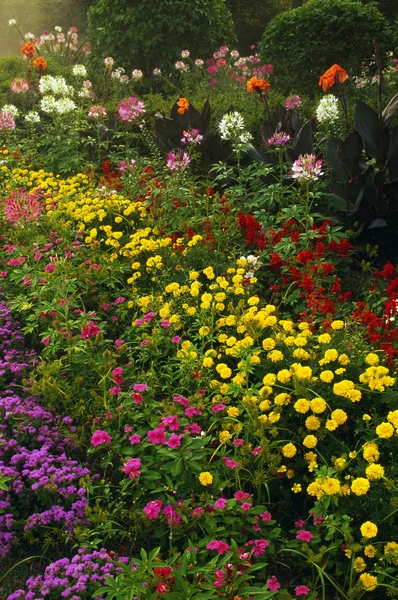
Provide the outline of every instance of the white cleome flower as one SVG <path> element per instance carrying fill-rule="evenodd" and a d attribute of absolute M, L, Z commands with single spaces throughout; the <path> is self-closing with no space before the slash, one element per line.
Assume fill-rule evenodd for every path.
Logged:
<path fill-rule="evenodd" d="M 86 77 L 87 75 L 87 71 L 85 66 L 80 64 L 77 64 L 73 66 L 73 68 L 72 72 L 74 76 L 79 77 Z"/>
<path fill-rule="evenodd" d="M 54 77 L 49 75 L 41 77 L 39 84 L 39 89 L 42 94 L 46 94 L 62 96 L 68 96 L 73 95 L 73 87 L 68 85 L 63 77 L 59 76 Z"/>
<path fill-rule="evenodd" d="M 13 118 L 16 118 L 19 114 L 19 110 L 15 105 L 11 104 L 7 105 L 4 105 L 1 110 L 2 112 L 6 112 L 10 113 Z"/>
<path fill-rule="evenodd" d="M 319 122 L 322 123 L 327 122 L 332 123 L 338 120 L 340 115 L 339 112 L 338 98 L 331 94 L 330 94 L 323 97 L 320 102 L 317 108 L 316 115 Z"/>
<path fill-rule="evenodd" d="M 222 139 L 227 140 L 231 140 L 249 136 L 251 135 L 244 131 L 245 127 L 243 116 L 239 112 L 235 111 L 235 112 L 225 114 L 222 118 L 219 124 L 218 128 Z"/>
<path fill-rule="evenodd" d="M 10 19 L 8 22 L 9 26 L 13 26 L 16 25 L 17 21 L 14 19 Z"/>
<path fill-rule="evenodd" d="M 35 123 L 39 123 L 41 119 L 39 113 L 35 111 L 32 111 L 28 113 L 24 117 L 26 122 L 34 124 Z"/>

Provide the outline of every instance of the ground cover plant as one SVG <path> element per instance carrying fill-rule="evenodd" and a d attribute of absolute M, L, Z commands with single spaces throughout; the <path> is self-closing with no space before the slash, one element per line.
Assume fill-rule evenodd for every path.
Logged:
<path fill-rule="evenodd" d="M 0 590 L 8 600 L 74 599 L 286 599 L 300 597 L 315 600 L 382 598 L 398 596 L 397 393 L 398 338 L 397 205 L 397 59 L 385 57 L 375 42 L 376 81 L 367 69 L 352 72 L 335 63 L 316 75 L 317 96 L 282 95 L 272 66 L 255 51 L 245 58 L 225 44 L 206 59 L 184 50 L 174 66 L 155 66 L 152 74 L 136 67 L 128 75 L 112 56 L 95 55 L 73 26 L 64 33 L 59 27 L 40 36 L 22 36 L 20 71 L 9 83 L 7 103 L 0 108 L 1 283 L 0 326 L 0 556 Z M 4 587 L 22 565 L 32 570 L 16 585 Z"/>

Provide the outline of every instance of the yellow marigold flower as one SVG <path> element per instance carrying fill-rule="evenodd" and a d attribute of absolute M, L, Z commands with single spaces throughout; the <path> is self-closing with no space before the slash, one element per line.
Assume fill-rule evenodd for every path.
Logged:
<path fill-rule="evenodd" d="M 346 549 L 345 552 L 345 556 L 350 559 L 352 555 L 352 550 L 350 549 Z"/>
<path fill-rule="evenodd" d="M 292 347 L 294 344 L 294 336 L 288 336 L 284 338 L 284 342 L 285 346 L 290 347 Z M 284 335 L 283 333 L 282 335 Z"/>
<path fill-rule="evenodd" d="M 370 487 L 369 481 L 367 479 L 363 478 L 357 478 L 353 480 L 351 485 L 351 489 L 354 494 L 358 496 L 365 495 L 368 491 Z"/>
<path fill-rule="evenodd" d="M 331 323 L 331 328 L 334 330 L 339 330 L 343 328 L 344 326 L 344 321 L 340 320 L 336 320 Z"/>
<path fill-rule="evenodd" d="M 180 285 L 176 282 L 175 282 L 168 284 L 165 288 L 165 292 L 167 293 L 171 293 L 178 289 L 179 289 Z"/>
<path fill-rule="evenodd" d="M 204 367 L 209 368 L 213 366 L 214 362 L 213 358 L 209 357 L 205 357 L 202 363 Z"/>
<path fill-rule="evenodd" d="M 373 463 L 366 468 L 366 477 L 370 480 L 377 480 L 384 476 L 385 471 L 383 466 L 379 464 Z"/>
<path fill-rule="evenodd" d="M 268 420 L 270 424 L 273 424 L 279 421 L 281 416 L 280 414 L 273 411 L 271 411 L 268 416 Z"/>
<path fill-rule="evenodd" d="M 282 393 L 275 396 L 274 401 L 275 404 L 280 406 L 287 405 L 290 403 L 291 397 L 289 394 L 285 393 Z"/>
<path fill-rule="evenodd" d="M 310 416 L 306 418 L 305 424 L 306 428 L 314 431 L 319 429 L 321 425 L 321 422 L 319 418 L 314 416 Z"/>
<path fill-rule="evenodd" d="M 200 327 L 198 332 L 200 336 L 205 337 L 203 336 L 207 336 L 210 332 L 210 328 L 207 326 L 204 326 Z"/>
<path fill-rule="evenodd" d="M 306 399 L 300 399 L 296 401 L 294 405 L 294 409 L 299 413 L 304 414 L 308 412 L 310 408 L 310 402 Z"/>
<path fill-rule="evenodd" d="M 318 479 L 307 486 L 307 493 L 311 496 L 316 496 L 318 500 L 319 499 L 324 495 L 324 493 L 322 489 L 322 483 L 320 479 Z"/>
<path fill-rule="evenodd" d="M 331 431 L 335 431 L 338 427 L 338 423 L 333 419 L 330 419 L 326 421 L 325 426 L 327 430 Z"/>
<path fill-rule="evenodd" d="M 393 564 L 398 565 L 398 544 L 395 542 L 389 542 L 385 545 L 384 550 L 384 555 L 392 559 Z"/>
<path fill-rule="evenodd" d="M 272 338 L 266 338 L 262 341 L 262 345 L 265 351 L 269 351 L 274 349 L 276 345 L 276 343 L 274 339 Z"/>
<path fill-rule="evenodd" d="M 326 402 L 323 398 L 316 398 L 312 400 L 311 399 L 310 404 L 311 408 L 314 413 L 319 414 L 323 413 L 327 407 Z"/>
<path fill-rule="evenodd" d="M 265 425 L 266 424 L 268 420 L 268 416 L 266 415 L 261 415 L 258 417 L 258 421 L 263 425 Z"/>
<path fill-rule="evenodd" d="M 333 372 L 329 370 L 325 370 L 320 373 L 320 379 L 325 383 L 330 383 L 334 378 L 334 374 Z"/>
<path fill-rule="evenodd" d="M 251 296 L 247 301 L 248 305 L 251 306 L 255 306 L 259 304 L 260 300 L 258 296 Z"/>
<path fill-rule="evenodd" d="M 306 345 L 307 345 L 307 341 L 306 337 L 302 336 L 296 336 L 298 337 L 294 338 L 294 345 L 298 347 L 302 347 Z"/>
<path fill-rule="evenodd" d="M 220 377 L 224 379 L 227 379 L 231 377 L 232 375 L 232 370 L 228 367 L 227 366 L 225 367 L 219 371 Z"/>
<path fill-rule="evenodd" d="M 359 577 L 361 584 L 366 591 L 372 591 L 376 589 L 378 581 L 377 577 L 373 576 L 372 575 L 367 573 L 364 573 Z"/>
<path fill-rule="evenodd" d="M 316 436 L 312 435 L 308 435 L 304 438 L 303 443 L 303 444 L 305 447 L 310 449 L 316 447 L 318 440 Z"/>
<path fill-rule="evenodd" d="M 341 354 L 338 359 L 338 361 L 341 365 L 345 366 L 349 364 L 350 363 L 350 359 L 349 359 L 348 355 L 344 354 Z"/>
<path fill-rule="evenodd" d="M 272 327 L 277 323 L 277 319 L 275 316 L 271 315 L 264 320 L 264 327 Z"/>
<path fill-rule="evenodd" d="M 336 469 L 342 470 L 346 465 L 346 461 L 347 462 L 345 458 L 341 457 L 336 459 L 334 464 L 335 464 Z"/>
<path fill-rule="evenodd" d="M 379 364 L 379 358 L 377 354 L 371 352 L 366 356 L 365 361 L 368 365 L 373 366 L 375 366 Z"/>
<path fill-rule="evenodd" d="M 319 363 L 321 366 L 325 364 L 327 364 L 338 359 L 338 353 L 336 349 L 327 349 L 324 354 L 324 358 L 319 361 Z"/>
<path fill-rule="evenodd" d="M 382 423 L 376 427 L 376 435 L 380 438 L 388 439 L 389 438 L 393 436 L 394 432 L 394 427 L 390 424 L 392 423 L 384 422 Z"/>
<path fill-rule="evenodd" d="M 349 458 L 352 459 L 356 458 L 357 456 L 357 452 L 355 451 L 350 451 L 349 454 Z"/>
<path fill-rule="evenodd" d="M 362 536 L 369 539 L 377 536 L 378 530 L 377 526 L 372 522 L 370 521 L 366 521 L 361 525 L 360 529 Z"/>
<path fill-rule="evenodd" d="M 215 278 L 215 276 L 214 272 L 213 267 L 209 266 L 202 271 L 206 276 L 209 280 L 211 280 Z"/>
<path fill-rule="evenodd" d="M 297 449 L 294 444 L 290 443 L 288 443 L 282 447 L 282 453 L 285 457 L 290 458 L 294 457 L 296 455 L 297 451 Z"/>
<path fill-rule="evenodd" d="M 319 343 L 326 344 L 330 343 L 332 338 L 331 337 L 328 333 L 326 333 L 319 335 L 318 338 L 317 337 Z"/>
<path fill-rule="evenodd" d="M 201 472 L 199 476 L 198 477 L 200 483 L 204 486 L 211 485 L 213 482 L 213 477 L 210 472 Z"/>
<path fill-rule="evenodd" d="M 369 414 L 365 413 L 362 417 L 363 421 L 367 422 L 371 420 L 371 416 Z"/>
<path fill-rule="evenodd" d="M 266 386 L 271 386 L 275 385 L 276 381 L 276 375 L 271 373 L 269 373 L 263 377 L 263 385 Z"/>
<path fill-rule="evenodd" d="M 337 409 L 333 411 L 332 410 L 331 416 L 332 420 L 336 421 L 338 425 L 342 425 L 346 422 L 348 417 L 346 413 L 346 412 L 341 409 Z"/>
<path fill-rule="evenodd" d="M 232 326 L 236 324 L 236 319 L 235 315 L 229 315 L 225 320 L 225 324 L 228 326 Z"/>
<path fill-rule="evenodd" d="M 286 332 L 292 332 L 294 329 L 294 323 L 290 320 L 280 320 L 279 323 Z"/>
<path fill-rule="evenodd" d="M 355 570 L 355 571 L 360 573 L 364 571 L 366 568 L 366 563 L 363 559 L 362 557 L 357 557 L 354 561 L 353 566 Z"/>
<path fill-rule="evenodd" d="M 300 381 L 310 381 L 312 377 L 312 369 L 308 366 L 303 366 L 300 364 L 295 364 L 297 365 L 292 365 L 292 368 L 295 379 L 296 379 Z"/>
<path fill-rule="evenodd" d="M 232 418 L 234 418 L 238 417 L 240 413 L 239 408 L 235 407 L 229 407 L 227 411 L 227 415 Z"/>
<path fill-rule="evenodd" d="M 273 350 L 270 352 L 268 352 L 267 357 L 269 359 L 273 362 L 278 362 L 282 360 L 283 360 L 284 356 L 282 352 L 278 350 Z"/>
<path fill-rule="evenodd" d="M 277 380 L 283 384 L 288 384 L 292 376 L 289 370 L 285 369 L 283 369 L 277 373 Z"/>
<path fill-rule="evenodd" d="M 390 411 L 388 414 L 387 420 L 397 429 L 398 429 L 398 410 L 393 410 L 395 411 Z"/>
<path fill-rule="evenodd" d="M 191 271 L 189 274 L 189 279 L 193 281 L 197 280 L 199 276 L 199 272 L 195 271 Z"/>
<path fill-rule="evenodd" d="M 219 435 L 219 439 L 220 443 L 225 443 L 230 440 L 232 436 L 231 435 L 228 431 L 221 431 Z"/>
<path fill-rule="evenodd" d="M 349 380 L 343 380 L 339 382 L 338 382 L 333 385 L 333 392 L 335 395 L 347 398 L 348 394 L 350 391 L 355 389 L 355 383 Z"/>
<path fill-rule="evenodd" d="M 271 406 L 271 402 L 268 400 L 263 400 L 259 405 L 260 410 L 263 411 L 268 410 Z"/>
<path fill-rule="evenodd" d="M 328 477 L 323 481 L 322 486 L 322 490 L 325 494 L 330 495 L 340 494 L 341 490 L 340 482 L 336 479 L 331 477 Z"/>
<path fill-rule="evenodd" d="M 373 558 L 376 556 L 377 552 L 377 550 L 375 546 L 371 545 L 367 545 L 364 549 L 364 554 L 369 558 Z"/>
<path fill-rule="evenodd" d="M 295 483 L 291 488 L 294 493 L 298 493 L 302 491 L 302 487 L 301 484 L 297 483 Z"/>

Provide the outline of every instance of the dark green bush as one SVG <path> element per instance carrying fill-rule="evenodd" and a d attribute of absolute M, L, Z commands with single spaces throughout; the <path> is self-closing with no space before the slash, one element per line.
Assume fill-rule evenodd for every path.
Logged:
<path fill-rule="evenodd" d="M 225 0 L 160 0 L 98 0 L 89 11 L 89 37 L 92 44 L 93 53 L 92 60 L 99 65 L 104 57 L 111 56 L 116 60 L 118 65 L 128 68 L 139 68 L 148 71 L 154 67 L 169 68 L 180 56 L 181 49 L 189 49 L 193 57 L 206 58 L 219 44 L 231 42 L 234 38 L 232 17 L 226 7 Z"/>
<path fill-rule="evenodd" d="M 17 99 L 10 91 L 11 84 L 14 78 L 19 77 L 26 77 L 26 66 L 21 57 L 14 56 L 12 57 L 0 57 L 0 109 L 3 104 L 13 102 L 14 104 L 18 104 Z"/>
<path fill-rule="evenodd" d="M 261 44 L 261 53 L 263 61 L 273 64 L 278 86 L 288 92 L 315 91 L 320 77 L 330 66 L 336 63 L 341 65 L 352 75 L 360 74 L 363 64 L 368 64 L 372 59 L 374 52 L 372 40 L 376 39 L 380 45 L 384 56 L 393 44 L 389 24 L 374 4 L 364 4 L 350 0 L 311 0 L 299 8 L 279 14 L 265 29 Z"/>

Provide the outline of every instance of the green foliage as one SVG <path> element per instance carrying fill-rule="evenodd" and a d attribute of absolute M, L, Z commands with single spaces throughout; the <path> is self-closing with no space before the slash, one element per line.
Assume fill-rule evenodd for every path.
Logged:
<path fill-rule="evenodd" d="M 300 8 L 280 14 L 266 27 L 261 44 L 261 54 L 264 61 L 273 63 L 278 85 L 288 92 L 292 91 L 297 92 L 304 90 L 308 93 L 317 89 L 319 78 L 331 65 L 338 63 L 352 75 L 360 74 L 363 63 L 368 64 L 372 59 L 374 52 L 372 40 L 376 39 L 382 47 L 383 52 L 390 50 L 393 43 L 388 23 L 374 4 L 363 5 L 359 2 L 348 0 L 313 0 Z"/>
<path fill-rule="evenodd" d="M 195 0 L 188 3 L 183 0 L 159 0 L 155 3 L 149 0 L 99 0 L 89 11 L 89 35 L 93 48 L 93 62 L 100 64 L 103 58 L 110 55 L 115 59 L 119 65 L 149 70 L 155 67 L 167 67 L 180 58 L 181 49 L 189 49 L 194 57 L 205 57 L 218 45 L 233 40 L 233 22 L 224 0 Z"/>
<path fill-rule="evenodd" d="M 12 82 L 15 77 L 22 77 L 26 75 L 26 67 L 21 58 L 17 57 L 11 57 L 7 58 L 0 58 L 0 106 L 10 101 L 9 91 Z"/>

